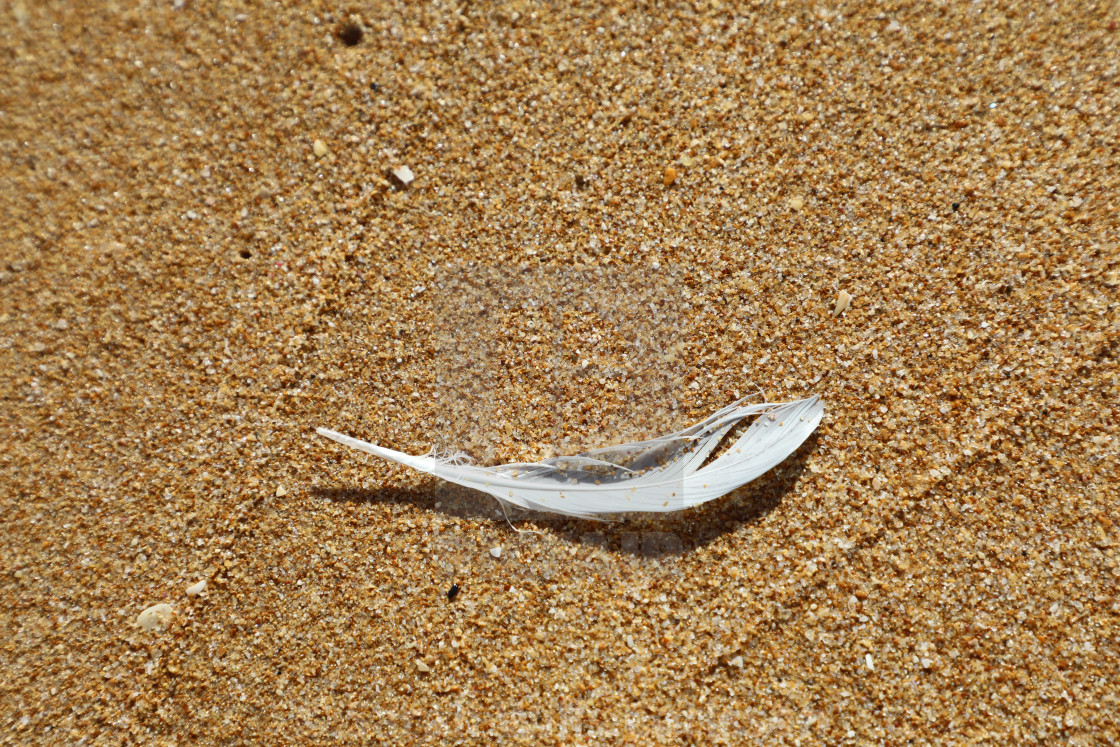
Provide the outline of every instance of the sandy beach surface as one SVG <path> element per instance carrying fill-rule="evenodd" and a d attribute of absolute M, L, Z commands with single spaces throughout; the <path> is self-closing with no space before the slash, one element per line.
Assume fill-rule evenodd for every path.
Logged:
<path fill-rule="evenodd" d="M 3 0 L 0 20 L 0 744 L 1102 744 L 1120 741 L 1117 409 L 1120 402 L 1120 5 L 1110 2 L 395 3 Z M 514 513 L 512 530 L 492 498 L 362 455 L 315 435 L 319 425 L 402 451 L 461 450 L 484 464 L 537 459 L 674 431 L 749 393 L 780 402 L 820 393 L 828 410 L 815 436 L 768 475 L 702 508 L 604 523 Z"/>

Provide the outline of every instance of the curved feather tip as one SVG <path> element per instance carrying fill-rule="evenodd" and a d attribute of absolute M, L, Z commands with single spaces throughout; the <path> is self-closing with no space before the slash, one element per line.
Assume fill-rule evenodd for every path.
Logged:
<path fill-rule="evenodd" d="M 415 456 L 371 444 L 322 427 L 316 432 L 342 444 L 488 494 L 502 502 L 523 508 L 585 518 L 628 512 L 669 512 L 703 504 L 730 492 L 764 474 L 796 451 L 818 426 L 825 410 L 818 396 L 792 402 L 743 405 L 741 399 L 689 428 L 651 440 L 602 448 L 567 457 L 555 457 L 538 462 L 482 467 L 464 463 L 461 457 Z M 719 457 L 705 461 L 737 424 L 753 416 L 757 417 Z"/>

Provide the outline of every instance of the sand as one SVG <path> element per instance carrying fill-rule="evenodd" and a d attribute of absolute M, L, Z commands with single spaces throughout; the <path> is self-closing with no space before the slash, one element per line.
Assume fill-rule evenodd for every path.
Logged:
<path fill-rule="evenodd" d="M 1120 11 L 1114 3 L 696 4 L 305 4 L 0 2 L 0 356 L 2 517 L 0 740 L 5 744 L 215 744 L 1110 743 L 1119 740 L 1117 466 Z M 774 402 L 820 393 L 828 412 L 816 436 L 769 475 L 700 510 L 607 523 L 514 515 L 514 533 L 491 499 L 349 451 L 313 434 L 320 425 L 400 450 L 461 449 L 485 463 L 541 458 L 673 430 L 756 391 Z"/>

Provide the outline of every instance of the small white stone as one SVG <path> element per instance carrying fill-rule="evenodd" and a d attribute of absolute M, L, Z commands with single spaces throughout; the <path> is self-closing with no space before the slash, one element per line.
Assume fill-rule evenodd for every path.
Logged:
<path fill-rule="evenodd" d="M 502 553 L 502 549 L 500 545 L 489 549 L 489 554 L 495 558 L 500 558 Z"/>
<path fill-rule="evenodd" d="M 845 290 L 841 290 L 838 294 L 833 312 L 834 317 L 840 315 L 849 308 L 853 299 L 853 296 Z"/>
<path fill-rule="evenodd" d="M 288 491 L 282 485 L 277 487 L 275 493 L 276 497 L 283 497 L 288 495 Z"/>
<path fill-rule="evenodd" d="M 316 157 L 321 158 L 328 153 L 328 149 L 325 143 L 320 139 L 316 139 L 313 144 L 313 152 Z"/>
<path fill-rule="evenodd" d="M 865 661 L 867 668 L 871 671 L 875 670 L 874 664 L 872 656 L 869 653 L 865 655 Z"/>
<path fill-rule="evenodd" d="M 207 580 L 203 579 L 190 586 L 186 590 L 186 594 L 190 596 L 196 596 L 198 595 L 207 588 Z"/>
<path fill-rule="evenodd" d="M 146 632 L 150 632 L 157 627 L 164 627 L 174 613 L 173 608 L 168 604 L 162 603 L 151 606 L 140 613 L 136 619 L 136 624 Z"/>
<path fill-rule="evenodd" d="M 742 655 L 735 657 L 728 662 L 732 666 L 742 669 L 744 665 L 744 661 Z"/>
<path fill-rule="evenodd" d="M 392 173 L 402 184 L 407 185 L 411 183 L 415 178 L 414 174 L 408 166 L 402 166 L 404 165 L 392 169 Z"/>
<path fill-rule="evenodd" d="M 430 667 L 421 660 L 416 660 L 416 666 L 418 670 L 423 673 L 427 673 L 431 671 Z"/>

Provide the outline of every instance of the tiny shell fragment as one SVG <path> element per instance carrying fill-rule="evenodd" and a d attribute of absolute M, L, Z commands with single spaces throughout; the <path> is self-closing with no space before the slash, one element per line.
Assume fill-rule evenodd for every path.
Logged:
<path fill-rule="evenodd" d="M 186 590 L 186 594 L 190 596 L 196 596 L 198 595 L 207 588 L 207 580 L 203 579 L 190 586 Z"/>
<path fill-rule="evenodd" d="M 841 290 L 837 297 L 833 313 L 834 316 L 839 316 L 850 307 L 853 297 L 852 295 L 845 290 Z"/>
<path fill-rule="evenodd" d="M 398 166 L 400 167 L 393 168 L 391 173 L 403 184 L 406 185 L 410 184 L 415 178 L 414 174 L 408 166 Z"/>
<path fill-rule="evenodd" d="M 502 553 L 502 549 L 499 545 L 489 550 L 490 555 L 496 558 L 500 558 Z"/>
<path fill-rule="evenodd" d="M 316 157 L 321 158 L 328 153 L 328 149 L 325 143 L 320 139 L 316 139 L 313 144 L 313 152 Z"/>
<path fill-rule="evenodd" d="M 795 196 L 790 198 L 789 203 L 790 207 L 795 211 L 799 211 L 803 208 L 804 204 L 804 199 L 799 196 Z"/>
<path fill-rule="evenodd" d="M 146 632 L 150 632 L 155 628 L 165 626 L 174 612 L 172 607 L 168 604 L 162 603 L 150 607 L 141 612 L 136 619 L 136 624 Z"/>

